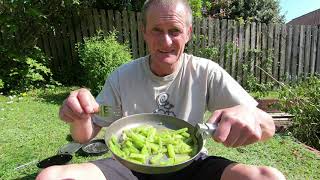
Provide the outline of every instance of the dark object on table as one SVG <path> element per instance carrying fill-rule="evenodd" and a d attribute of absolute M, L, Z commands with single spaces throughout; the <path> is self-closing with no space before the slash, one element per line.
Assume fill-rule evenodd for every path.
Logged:
<path fill-rule="evenodd" d="M 81 149 L 81 154 L 86 156 L 91 155 L 96 156 L 101 155 L 109 151 L 108 150 L 108 149 L 104 140 L 105 139 L 96 139 L 94 140 L 93 140 L 88 143 L 83 145 Z"/>
<path fill-rule="evenodd" d="M 37 165 L 38 168 L 46 168 L 50 166 L 57 165 L 63 165 L 67 163 L 72 159 L 72 155 L 68 154 L 57 154 L 59 155 L 55 155 L 45 159 L 39 162 Z"/>

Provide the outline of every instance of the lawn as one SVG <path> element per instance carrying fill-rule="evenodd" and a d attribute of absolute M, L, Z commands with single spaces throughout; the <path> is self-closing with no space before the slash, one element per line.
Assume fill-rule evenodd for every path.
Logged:
<path fill-rule="evenodd" d="M 35 165 L 35 162 L 56 154 L 57 150 L 63 145 L 70 141 L 68 126 L 58 119 L 58 114 L 59 106 L 72 88 L 54 88 L 56 89 L 35 90 L 16 96 L 4 96 L 0 95 L 0 120 L 1 124 L 0 143 L 0 179 L 34 179 L 39 170 Z M 305 148 L 293 138 L 287 135 L 277 135 L 266 143 L 259 143 L 245 147 L 233 149 L 224 147 L 212 141 L 207 141 L 207 147 L 211 155 L 217 155 L 226 157 L 240 162 L 257 165 L 269 165 L 277 168 L 283 172 L 288 179 L 320 179 L 320 156 L 313 153 Z M 85 162 L 91 160 L 110 156 L 110 154 L 106 154 L 98 157 L 83 157 L 76 154 L 73 158 L 72 163 Z M 17 167 L 29 163 L 31 165 L 17 169 Z M 103 137 L 103 133 L 99 133 L 99 137 Z"/>

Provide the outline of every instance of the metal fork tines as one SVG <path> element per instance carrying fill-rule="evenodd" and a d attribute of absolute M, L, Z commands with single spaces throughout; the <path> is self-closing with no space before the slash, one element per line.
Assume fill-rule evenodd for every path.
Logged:
<path fill-rule="evenodd" d="M 122 111 L 120 106 L 103 105 L 100 105 L 99 108 L 99 112 L 95 113 L 97 115 L 101 117 L 102 118 L 112 118 L 112 119 L 116 118 L 120 118 L 122 115 Z"/>

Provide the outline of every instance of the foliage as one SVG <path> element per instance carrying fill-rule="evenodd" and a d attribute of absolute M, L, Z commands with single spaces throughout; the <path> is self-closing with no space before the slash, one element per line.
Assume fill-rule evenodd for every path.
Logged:
<path fill-rule="evenodd" d="M 221 1 L 212 1 L 211 9 L 209 11 L 208 15 L 221 18 L 239 19 L 243 19 L 246 21 L 255 21 L 265 23 L 271 23 L 269 22 L 278 23 L 284 23 L 284 16 L 280 14 L 280 6 L 278 0 L 223 0 Z"/>
<path fill-rule="evenodd" d="M 1 36 L 0 51 L 1 67 L 7 67 L 0 70 L 0 77 L 4 84 L 4 91 L 8 92 L 12 90 L 21 90 L 36 85 L 40 85 L 39 82 L 50 79 L 51 73 L 49 69 L 50 65 L 50 61 L 44 57 L 37 46 L 37 42 L 39 37 L 48 30 L 54 30 L 54 26 L 61 24 L 70 17 L 71 11 L 77 12 L 81 7 L 86 7 L 89 6 L 77 0 L 48 0 L 38 1 L 28 0 L 22 1 L 1 1 L 0 12 Z"/>
<path fill-rule="evenodd" d="M 3 89 L 3 92 L 8 93 L 25 91 L 28 89 L 42 86 L 46 84 L 53 84 L 57 85 L 58 83 L 53 80 L 51 71 L 48 67 L 49 59 L 45 57 L 42 51 L 39 48 L 35 47 L 30 49 L 28 54 L 20 55 L 13 55 L 8 58 L 5 58 L 0 61 L 0 66 L 5 68 L 0 68 L 0 77 L 2 84 L 0 81 L 0 89 Z"/>
<path fill-rule="evenodd" d="M 90 88 L 93 93 L 96 94 L 101 90 L 104 84 L 106 77 L 119 66 L 129 61 L 132 57 L 130 53 L 129 47 L 125 44 L 121 44 L 117 42 L 116 37 L 116 33 L 112 32 L 106 35 L 100 32 L 98 35 L 90 38 L 85 38 L 84 43 L 78 44 L 78 50 L 80 59 L 80 63 L 83 67 L 85 74 L 85 83 L 88 88 Z"/>
<path fill-rule="evenodd" d="M 290 128 L 294 136 L 301 141 L 320 150 L 320 80 L 319 76 L 312 76 L 301 81 L 297 84 L 292 84 L 291 87 L 285 85 L 283 89 L 280 94 L 280 98 L 282 103 L 282 109 L 286 112 L 293 114 L 295 116 L 293 120 L 293 126 Z"/>

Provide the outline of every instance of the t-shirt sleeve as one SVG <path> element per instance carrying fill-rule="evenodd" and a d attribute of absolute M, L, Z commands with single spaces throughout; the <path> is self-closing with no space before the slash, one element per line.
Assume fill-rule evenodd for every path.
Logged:
<path fill-rule="evenodd" d="M 216 110 L 230 107 L 238 105 L 245 105 L 249 107 L 253 107 L 257 106 L 258 103 L 254 100 L 255 99 L 248 94 L 238 82 L 229 75 L 224 69 L 217 65 L 213 68 L 213 69 L 210 74 L 208 88 L 208 94 L 209 92 L 208 101 L 208 110 L 212 112 Z"/>
<path fill-rule="evenodd" d="M 114 72 L 105 82 L 104 86 L 102 90 L 98 95 L 96 98 L 97 103 L 100 105 L 109 105 L 112 107 L 121 107 L 121 102 L 119 94 L 119 87 L 117 75 L 117 72 Z M 99 126 L 104 127 L 109 126 L 115 119 L 116 121 L 115 117 L 113 117 L 107 118 L 110 120 L 106 121 L 105 119 L 94 116 L 92 119 L 93 123 L 94 123 Z"/>

